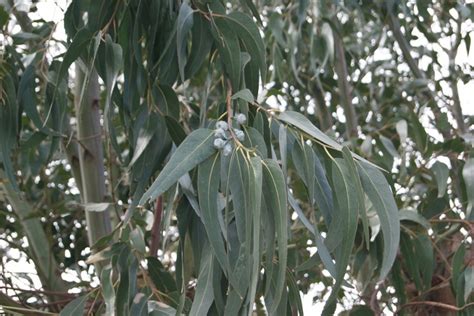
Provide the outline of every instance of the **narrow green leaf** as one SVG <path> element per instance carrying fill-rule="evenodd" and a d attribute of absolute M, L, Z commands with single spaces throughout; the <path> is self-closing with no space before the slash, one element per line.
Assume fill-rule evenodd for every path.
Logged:
<path fill-rule="evenodd" d="M 292 158 L 298 174 L 306 185 L 310 199 L 312 205 L 316 204 L 318 208 L 321 212 L 327 225 L 329 225 L 333 216 L 333 194 L 328 182 L 325 171 L 322 165 L 311 146 L 296 141 L 292 151 Z"/>
<path fill-rule="evenodd" d="M 103 269 L 101 275 L 101 279 L 102 295 L 104 298 L 105 303 L 106 307 L 105 315 L 108 316 L 112 316 L 114 315 L 115 307 L 115 293 L 113 285 L 111 275 L 112 277 L 112 269 L 113 268 L 109 267 Z"/>
<path fill-rule="evenodd" d="M 67 304 L 64 308 L 59 315 L 62 316 L 68 316 L 83 315 L 84 313 L 85 305 L 88 299 L 88 295 L 84 295 L 78 297 Z"/>
<path fill-rule="evenodd" d="M 387 151 L 392 157 L 399 158 L 400 156 L 392 141 L 388 138 L 382 135 L 380 135 L 379 138 L 383 145 Z"/>
<path fill-rule="evenodd" d="M 381 280 L 386 277 L 396 257 L 400 236 L 400 226 L 398 210 L 389 185 L 383 174 L 377 169 L 365 163 L 360 162 L 358 168 L 364 190 L 372 203 L 376 212 L 379 217 L 383 236 L 384 245 L 382 266 L 381 266 L 379 279 Z"/>
<path fill-rule="evenodd" d="M 316 141 L 330 148 L 341 151 L 343 146 L 338 143 L 325 134 L 315 126 L 311 122 L 307 117 L 300 113 L 292 111 L 283 111 L 278 117 L 278 119 L 294 126 L 305 133 L 310 136 Z M 356 154 L 352 153 L 353 157 L 357 158 L 360 161 L 362 161 L 374 167 L 379 168 L 379 167 L 373 164 L 362 157 Z"/>
<path fill-rule="evenodd" d="M 254 208 L 252 212 L 253 216 L 252 226 L 253 224 L 253 234 L 252 238 L 253 242 L 252 249 L 252 256 L 251 279 L 248 298 L 249 302 L 248 316 L 251 316 L 253 312 L 253 303 L 255 298 L 259 276 L 260 260 L 260 242 L 261 220 L 262 181 L 262 162 L 260 157 L 254 157 L 250 159 L 251 166 L 252 178 L 250 190 L 252 194 L 253 206 Z"/>
<path fill-rule="evenodd" d="M 177 149 L 152 185 L 144 194 L 140 200 L 139 205 L 143 205 L 148 199 L 153 199 L 162 194 L 174 184 L 185 174 L 195 167 L 214 153 L 215 149 L 213 146 L 213 131 L 208 129 L 198 129 L 189 135 Z"/>
<path fill-rule="evenodd" d="M 448 178 L 449 176 L 449 169 L 447 165 L 439 161 L 436 161 L 431 168 L 436 180 L 438 191 L 438 198 L 439 198 L 443 197 L 446 191 Z"/>
<path fill-rule="evenodd" d="M 153 102 L 157 106 L 159 111 L 168 115 L 172 116 L 176 120 L 180 119 L 179 118 L 180 104 L 177 96 L 174 90 L 170 86 L 162 84 L 155 84 L 152 89 Z"/>
<path fill-rule="evenodd" d="M 451 282 L 453 286 L 453 289 L 457 290 L 457 286 L 459 278 L 462 274 L 462 271 L 464 267 L 464 261 L 466 250 L 465 244 L 461 244 L 457 251 L 455 253 L 452 260 L 452 278 Z"/>
<path fill-rule="evenodd" d="M 399 213 L 399 217 L 400 221 L 410 221 L 416 223 L 417 223 L 422 226 L 426 229 L 430 229 L 432 227 L 431 226 L 428 220 L 417 212 L 416 210 L 405 209 L 401 209 Z"/>
<path fill-rule="evenodd" d="M 268 156 L 267 152 L 267 148 L 263 135 L 256 129 L 252 127 L 247 126 L 243 126 L 244 129 L 246 133 L 243 143 L 246 147 L 247 148 L 255 150 L 262 158 L 267 158 Z"/>
<path fill-rule="evenodd" d="M 287 131 L 286 127 L 282 124 L 280 124 L 279 129 L 278 135 L 279 147 L 280 157 L 282 168 L 283 173 L 286 179 L 287 171 L 287 146 L 288 148 L 287 139 Z"/>
<path fill-rule="evenodd" d="M 295 277 L 292 272 L 288 271 L 287 272 L 287 278 L 288 282 L 289 296 L 288 298 L 291 303 L 293 309 L 294 308 L 295 308 L 294 304 L 295 305 L 299 315 L 303 316 L 304 314 L 303 305 L 301 299 L 300 291 L 297 283 Z"/>
<path fill-rule="evenodd" d="M 252 93 L 249 89 L 242 89 L 234 94 L 231 98 L 232 100 L 241 99 L 249 103 L 253 103 L 254 101 L 254 97 Z"/>
<path fill-rule="evenodd" d="M 408 272 L 415 284 L 416 288 L 420 291 L 424 290 L 423 289 L 422 283 L 420 275 L 420 270 L 419 263 L 417 259 L 417 255 L 414 250 L 413 240 L 406 233 L 402 233 L 400 240 L 400 248 L 401 254 L 403 258 L 406 263 L 406 268 Z"/>
<path fill-rule="evenodd" d="M 327 246 L 326 246 L 317 226 L 310 223 L 299 206 L 297 202 L 291 194 L 289 194 L 288 199 L 291 206 L 297 213 L 299 217 L 307 228 L 314 236 L 317 249 L 318 249 L 316 255 L 318 255 L 323 263 L 325 267 L 334 278 L 336 278 L 336 268 Z M 305 270 L 314 266 L 315 261 L 316 257 L 314 259 L 306 264 L 304 263 L 295 269 L 297 271 L 301 271 Z M 311 267 L 309 265 L 311 261 Z"/>
<path fill-rule="evenodd" d="M 166 115 L 165 118 L 166 125 L 169 133 L 174 143 L 178 146 L 184 141 L 186 137 L 186 133 L 178 122 L 174 117 Z"/>
<path fill-rule="evenodd" d="M 112 97 L 112 93 L 118 76 L 123 64 L 122 49 L 121 45 L 117 44 L 113 42 L 111 37 L 107 33 L 105 41 L 105 74 L 106 96 L 106 100 L 105 105 L 104 114 L 107 118 L 109 126 L 111 121 L 110 112 L 111 103 Z"/>
<path fill-rule="evenodd" d="M 241 12 L 234 11 L 225 18 L 228 22 L 230 26 L 236 30 L 236 32 L 243 43 L 247 51 L 251 56 L 252 61 L 255 61 L 257 66 L 260 70 L 262 82 L 266 83 L 265 82 L 266 78 L 266 74 L 265 47 L 264 43 L 257 26 L 251 17 Z"/>
<path fill-rule="evenodd" d="M 292 111 L 286 111 L 281 113 L 278 117 L 278 119 L 287 123 L 293 125 L 302 131 L 311 136 L 318 141 L 332 148 L 341 151 L 343 147 L 338 143 L 325 134 L 315 126 L 311 122 L 307 117 L 300 113 Z"/>
<path fill-rule="evenodd" d="M 205 61 L 211 50 L 212 44 L 213 42 L 209 24 L 211 24 L 200 14 L 195 14 L 193 18 L 192 35 L 191 51 L 186 64 L 185 71 L 185 77 L 189 78 L 195 74 L 199 70 L 203 63 Z"/>
<path fill-rule="evenodd" d="M 286 186 L 283 173 L 278 164 L 274 160 L 266 159 L 263 162 L 263 195 L 267 207 L 274 212 L 275 223 L 278 248 L 278 256 L 277 271 L 275 276 L 276 280 L 276 286 L 273 298 L 272 306 L 269 313 L 273 315 L 278 307 L 283 290 L 284 290 L 287 259 L 287 246 L 288 240 L 287 226 L 288 224 Z"/>
<path fill-rule="evenodd" d="M 238 237 L 241 243 L 244 244 L 250 241 L 251 235 L 251 224 L 252 208 L 249 184 L 251 179 L 250 167 L 250 163 L 244 155 L 243 150 L 235 150 L 232 155 L 229 166 L 229 174 L 228 183 L 230 191 L 232 195 L 232 200 L 234 208 Z"/>
<path fill-rule="evenodd" d="M 369 249 L 370 236 L 369 235 L 369 221 L 367 215 L 365 203 L 364 204 L 365 199 L 365 195 L 363 191 L 361 181 L 354 161 L 351 153 L 348 148 L 344 146 L 342 150 L 343 156 L 350 173 L 357 195 L 357 199 L 359 204 L 359 214 L 362 221 L 364 233 L 364 238 L 366 242 L 366 248 Z"/>
<path fill-rule="evenodd" d="M 210 308 L 214 300 L 212 283 L 214 266 L 213 265 L 213 258 L 212 253 L 210 247 L 206 244 L 204 247 L 201 259 L 200 267 L 194 299 L 189 316 L 196 316 L 207 315 Z"/>
<path fill-rule="evenodd" d="M 463 168 L 462 173 L 464 180 L 467 195 L 468 205 L 466 209 L 467 216 L 470 220 L 474 220 L 474 158 L 470 157 L 466 162 Z"/>
<path fill-rule="evenodd" d="M 433 246 L 429 236 L 425 234 L 418 234 L 414 240 L 414 244 L 416 256 L 416 260 L 418 261 L 418 265 L 420 269 L 420 273 L 422 277 L 424 289 L 427 290 L 431 288 L 432 278 L 435 266 L 433 250 Z"/>
<path fill-rule="evenodd" d="M 37 93 L 35 90 L 36 86 L 36 82 L 35 69 L 34 63 L 31 63 L 25 70 L 21 78 L 18 89 L 18 102 L 25 112 L 28 117 L 39 130 L 44 133 L 50 135 L 51 131 L 45 127 L 46 122 L 43 122 L 37 109 L 37 101 L 36 97 Z"/>
<path fill-rule="evenodd" d="M 177 53 L 179 69 L 180 75 L 183 83 L 185 79 L 186 50 L 187 36 L 193 25 L 193 10 L 189 5 L 187 1 L 183 1 L 180 8 L 177 20 Z"/>
<path fill-rule="evenodd" d="M 211 30 L 221 58 L 225 71 L 231 82 L 234 91 L 238 91 L 240 87 L 241 69 L 241 57 L 239 41 L 237 35 L 229 24 L 224 19 L 220 18 L 215 20 L 215 22 Z"/>
<path fill-rule="evenodd" d="M 58 76 L 56 79 L 56 83 L 60 82 L 64 79 L 68 72 L 70 65 L 77 59 L 78 59 L 81 54 L 83 54 L 90 43 L 94 35 L 88 28 L 83 28 L 77 32 L 63 57 L 63 61 L 59 70 Z"/>
<path fill-rule="evenodd" d="M 3 165 L 2 167 L 5 172 L 7 179 L 2 179 L 2 181 L 9 181 L 13 190 L 17 191 L 19 190 L 10 156 L 12 148 L 14 147 L 17 138 L 18 128 L 17 121 L 18 123 L 18 106 L 16 100 L 15 88 L 13 80 L 10 75 L 5 75 L 2 79 L 2 86 L 5 95 L 3 101 L 0 105 L 0 161 Z"/>
<path fill-rule="evenodd" d="M 198 166 L 198 180 L 197 185 L 201 215 L 201 219 L 205 227 L 209 242 L 215 256 L 226 276 L 230 270 L 227 254 L 225 249 L 224 240 L 222 235 L 218 218 L 218 206 L 217 206 L 220 177 L 220 155 L 216 154 Z"/>
<path fill-rule="evenodd" d="M 351 173 L 346 161 L 338 158 L 333 160 L 332 175 L 333 186 L 334 191 L 338 193 L 335 197 L 335 208 L 337 211 L 336 219 L 331 222 L 330 232 L 335 231 L 342 235 L 340 242 L 335 249 L 336 271 L 336 276 L 335 284 L 332 289 L 331 294 L 327 301 L 323 311 L 323 315 L 328 315 L 333 314 L 336 306 L 336 300 L 338 292 L 344 281 L 344 275 L 346 271 L 354 244 L 355 236 L 357 231 L 358 217 L 360 204 L 358 200 L 358 193 L 352 188 L 356 181 L 353 173 Z"/>

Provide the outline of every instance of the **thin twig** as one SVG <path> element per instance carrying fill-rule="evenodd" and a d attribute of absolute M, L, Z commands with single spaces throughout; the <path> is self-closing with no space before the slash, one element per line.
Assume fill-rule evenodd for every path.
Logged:
<path fill-rule="evenodd" d="M 474 302 L 465 305 L 461 307 L 459 307 L 443 303 L 432 301 L 417 301 L 413 302 L 410 302 L 403 305 L 400 308 L 395 314 L 399 314 L 401 310 L 407 307 L 419 305 L 427 305 L 440 308 L 458 312 L 463 310 L 471 306 L 474 306 Z"/>

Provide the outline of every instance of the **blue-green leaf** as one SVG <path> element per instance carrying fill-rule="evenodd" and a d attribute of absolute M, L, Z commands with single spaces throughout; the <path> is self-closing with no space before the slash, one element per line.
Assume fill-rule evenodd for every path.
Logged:
<path fill-rule="evenodd" d="M 400 236 L 400 226 L 398 210 L 392 192 L 388 183 L 381 171 L 361 161 L 358 168 L 364 190 L 372 204 L 379 217 L 383 236 L 384 245 L 382 266 L 381 266 L 379 279 L 381 280 L 386 277 L 396 257 Z"/>
<path fill-rule="evenodd" d="M 216 258 L 225 274 L 228 275 L 229 267 L 229 263 L 218 218 L 218 195 L 220 175 L 220 155 L 216 154 L 198 166 L 198 180 L 197 185 L 201 215 L 201 221 L 203 222 L 208 238 L 211 247 Z"/>
<path fill-rule="evenodd" d="M 216 151 L 213 145 L 213 131 L 208 129 L 198 129 L 189 135 L 181 144 L 177 149 L 152 185 L 144 194 L 141 198 L 139 204 L 142 205 L 149 199 L 154 199 L 162 194 L 178 181 L 181 177 L 200 163 L 212 155 Z"/>
<path fill-rule="evenodd" d="M 439 161 L 436 161 L 431 168 L 436 180 L 438 191 L 438 198 L 439 198 L 443 197 L 446 191 L 448 178 L 449 176 L 449 169 L 447 165 Z"/>
<path fill-rule="evenodd" d="M 357 192 L 352 187 L 355 182 L 354 175 L 355 174 L 351 173 L 346 161 L 339 158 L 333 159 L 332 170 L 332 179 L 334 190 L 337 194 L 335 196 L 335 206 L 336 212 L 328 234 L 328 240 L 331 232 L 336 235 L 341 235 L 340 239 L 335 245 L 336 275 L 335 285 L 333 286 L 330 297 L 327 301 L 323 311 L 323 315 L 328 315 L 333 314 L 336 306 L 336 299 L 340 288 L 344 281 L 344 276 L 350 257 L 354 243 L 356 231 L 357 231 L 358 217 L 360 205 Z"/>
<path fill-rule="evenodd" d="M 197 282 L 196 290 L 193 302 L 189 316 L 194 316 L 207 315 L 210 308 L 214 300 L 212 280 L 213 278 L 213 271 L 214 267 L 213 262 L 213 256 L 210 247 L 206 244 L 204 247 L 203 252 L 201 258 L 200 269 Z"/>
<path fill-rule="evenodd" d="M 84 313 L 85 305 L 87 301 L 88 297 L 88 295 L 84 295 L 78 297 L 67 304 L 64 308 L 59 315 L 62 316 L 76 316 L 83 315 Z"/>
<path fill-rule="evenodd" d="M 242 89 L 234 94 L 231 98 L 232 100 L 241 99 L 249 103 L 253 103 L 254 101 L 254 97 L 252 93 L 249 89 Z"/>
<path fill-rule="evenodd" d="M 287 256 L 288 252 L 287 248 L 288 238 L 287 227 L 288 223 L 286 187 L 284 176 L 282 171 L 278 164 L 273 160 L 269 159 L 265 159 L 262 164 L 263 168 L 263 195 L 267 208 L 274 212 L 275 226 L 278 248 L 278 257 L 277 270 L 274 276 L 276 280 L 276 285 L 273 298 L 270 314 L 274 314 L 279 304 L 282 293 L 284 289 L 287 260 Z"/>
<path fill-rule="evenodd" d="M 185 81 L 185 75 L 186 53 L 186 49 L 187 35 L 191 29 L 193 25 L 193 10 L 189 5 L 187 1 L 183 1 L 180 8 L 177 20 L 177 53 L 179 69 L 180 75 L 183 82 Z"/>

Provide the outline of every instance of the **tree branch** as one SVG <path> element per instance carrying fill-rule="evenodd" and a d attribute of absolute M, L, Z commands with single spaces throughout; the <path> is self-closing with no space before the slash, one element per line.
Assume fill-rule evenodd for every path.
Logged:
<path fill-rule="evenodd" d="M 335 59 L 335 71 L 337 75 L 338 79 L 338 84 L 340 101 L 343 107 L 346 120 L 347 127 L 346 131 L 348 139 L 354 138 L 358 136 L 358 132 L 357 127 L 358 127 L 357 118 L 351 96 L 352 88 L 348 80 L 348 72 L 347 65 L 343 43 L 340 35 L 333 31 L 334 37 Z M 335 16 L 333 20 L 336 24 L 338 22 Z"/>

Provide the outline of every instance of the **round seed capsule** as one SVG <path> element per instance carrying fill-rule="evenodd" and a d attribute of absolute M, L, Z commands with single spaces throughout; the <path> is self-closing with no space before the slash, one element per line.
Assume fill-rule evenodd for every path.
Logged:
<path fill-rule="evenodd" d="M 216 138 L 215 140 L 214 138 L 214 142 L 213 144 L 215 148 L 220 149 L 224 148 L 226 142 L 224 142 L 226 141 L 220 138 Z"/>
<path fill-rule="evenodd" d="M 216 124 L 216 129 L 222 129 L 226 131 L 226 129 L 227 131 L 229 127 L 228 124 L 224 121 L 218 121 Z"/>
<path fill-rule="evenodd" d="M 246 120 L 246 116 L 244 114 L 240 113 L 237 116 L 236 114 L 236 119 L 239 124 L 245 124 L 247 119 Z"/>
<path fill-rule="evenodd" d="M 223 150 L 223 154 L 224 156 L 228 156 L 232 151 L 232 145 L 229 143 L 228 143 L 224 146 Z"/>

